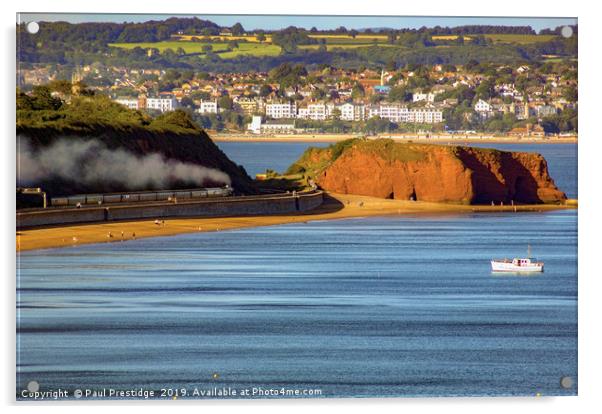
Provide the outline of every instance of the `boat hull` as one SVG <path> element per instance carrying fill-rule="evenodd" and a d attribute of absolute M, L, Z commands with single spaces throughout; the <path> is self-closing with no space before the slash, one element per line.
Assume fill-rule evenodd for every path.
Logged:
<path fill-rule="evenodd" d="M 523 265 L 519 266 L 511 262 L 505 262 L 491 261 L 492 272 L 501 272 L 524 273 L 544 272 L 544 267 L 543 263 L 532 263 L 527 265 Z"/>

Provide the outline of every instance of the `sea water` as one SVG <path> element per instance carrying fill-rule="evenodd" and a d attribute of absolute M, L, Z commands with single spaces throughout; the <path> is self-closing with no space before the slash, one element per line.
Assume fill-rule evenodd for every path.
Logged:
<path fill-rule="evenodd" d="M 357 397 L 511 395 L 575 395 L 577 391 L 577 210 L 548 212 L 388 216 L 302 223 L 24 252 L 18 255 L 17 296 L 17 396 L 34 380 L 42 390 L 154 390 L 162 398 L 178 393 L 182 398 L 229 397 Z M 545 273 L 529 275 L 492 274 L 489 262 L 492 258 L 525 256 L 528 243 L 535 257 L 545 262 Z M 576 159 L 549 145 L 536 146 L 539 153 L 560 151 L 548 159 L 552 174 L 563 191 L 576 196 Z M 562 387 L 561 378 L 572 378 L 569 388 Z M 255 152 L 258 166 L 266 152 Z"/>

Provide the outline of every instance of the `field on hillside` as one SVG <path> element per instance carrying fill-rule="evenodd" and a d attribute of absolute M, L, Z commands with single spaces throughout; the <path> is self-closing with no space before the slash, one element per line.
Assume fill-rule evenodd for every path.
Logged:
<path fill-rule="evenodd" d="M 222 58 L 226 59 L 235 57 L 239 55 L 248 54 L 256 56 L 275 56 L 280 54 L 281 48 L 275 45 L 263 43 L 252 43 L 240 42 L 236 48 L 229 50 L 229 45 L 226 43 L 213 43 L 189 41 L 164 41 L 160 42 L 132 43 L 113 43 L 108 46 L 128 49 L 132 49 L 138 47 L 145 49 L 153 48 L 157 49 L 162 53 L 169 48 L 175 52 L 178 48 L 182 48 L 186 54 L 204 54 L 203 50 L 203 46 L 208 45 L 212 46 L 212 51 L 216 53 Z"/>
<path fill-rule="evenodd" d="M 207 36 L 203 35 L 172 35 L 171 38 L 175 40 L 186 41 L 191 41 L 196 38 L 201 41 L 206 40 L 227 42 L 233 40 L 245 40 L 249 42 L 256 42 L 260 43 L 256 36 L 254 35 L 229 36 L 223 35 L 211 35 Z M 266 33 L 264 43 L 271 43 L 271 35 L 267 34 Z"/>
<path fill-rule="evenodd" d="M 375 44 L 371 43 L 364 44 L 360 43 L 358 44 L 327 44 L 326 46 L 328 51 L 332 51 L 338 49 L 353 49 L 365 47 L 370 47 L 374 46 L 383 47 L 394 47 L 401 48 L 401 46 L 384 43 L 379 43 Z M 321 45 L 301 45 L 297 47 L 300 49 L 317 50 Z"/>
<path fill-rule="evenodd" d="M 280 47 L 270 43 L 270 37 L 266 36 L 266 41 L 259 43 L 254 35 L 238 36 L 203 36 L 179 35 L 172 38 L 182 40 L 172 40 L 157 42 L 135 43 L 113 43 L 108 46 L 130 49 L 137 47 L 144 49 L 155 48 L 162 53 L 169 48 L 175 52 L 178 48 L 182 48 L 186 54 L 197 54 L 202 57 L 206 53 L 202 52 L 205 45 L 211 45 L 214 52 L 224 59 L 229 59 L 241 55 L 266 56 L 277 56 L 282 52 Z M 310 34 L 309 37 L 317 40 L 324 39 L 328 51 L 339 49 L 349 49 L 374 46 L 383 47 L 399 47 L 386 43 L 387 36 L 379 34 L 361 34 L 354 37 L 343 34 Z M 486 34 L 486 37 L 496 43 L 503 43 L 526 44 L 548 41 L 554 38 L 554 35 L 528 35 L 506 34 Z M 215 42 L 219 39 L 236 40 L 246 39 L 248 42 L 239 42 L 236 48 L 231 49 L 227 41 Z M 433 36 L 433 40 L 455 40 L 457 35 Z M 314 50 L 318 49 L 320 45 L 300 45 L 298 49 Z M 194 37 L 215 39 L 211 42 L 190 40 Z M 465 41 L 471 41 L 471 35 L 464 36 Z"/>
<path fill-rule="evenodd" d="M 328 35 L 307 35 L 311 38 L 318 40 L 323 39 L 328 44 L 337 44 L 341 45 L 348 44 L 374 44 L 375 42 L 380 43 L 384 43 L 387 39 L 387 35 L 357 35 L 355 38 L 349 35 Z"/>
<path fill-rule="evenodd" d="M 549 41 L 555 37 L 554 35 L 532 35 L 510 34 L 485 34 L 484 36 L 489 39 L 496 43 L 511 43 L 526 44 Z M 432 36 L 433 41 L 440 40 L 453 40 L 457 39 L 458 35 L 436 35 Z M 465 41 L 469 41 L 472 40 L 471 35 L 463 36 Z"/>

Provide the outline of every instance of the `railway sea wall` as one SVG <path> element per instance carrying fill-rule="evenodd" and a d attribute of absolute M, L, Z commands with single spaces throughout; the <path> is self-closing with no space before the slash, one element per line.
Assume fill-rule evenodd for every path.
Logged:
<path fill-rule="evenodd" d="M 234 197 L 193 201 L 162 202 L 121 205 L 104 205 L 92 207 L 72 208 L 54 208 L 31 211 L 17 212 L 16 223 L 18 229 L 37 227 L 66 225 L 70 224 L 119 221 L 121 220 L 158 219 L 173 217 L 219 217 L 253 215 L 275 215 L 309 211 L 321 205 L 323 201 L 323 191 L 310 191 L 293 194 L 263 196 Z"/>

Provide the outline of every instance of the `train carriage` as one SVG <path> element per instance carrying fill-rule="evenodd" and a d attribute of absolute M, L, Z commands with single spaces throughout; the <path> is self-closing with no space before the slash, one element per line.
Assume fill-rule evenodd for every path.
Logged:
<path fill-rule="evenodd" d="M 63 206 L 92 205 L 126 203 L 161 201 L 167 201 L 175 199 L 186 200 L 190 199 L 216 197 L 225 197 L 233 195 L 233 191 L 231 187 L 227 186 L 222 188 L 219 187 L 187 190 L 142 192 L 122 193 L 100 194 L 77 195 L 66 197 L 56 197 L 52 198 L 50 204 L 53 206 Z"/>

